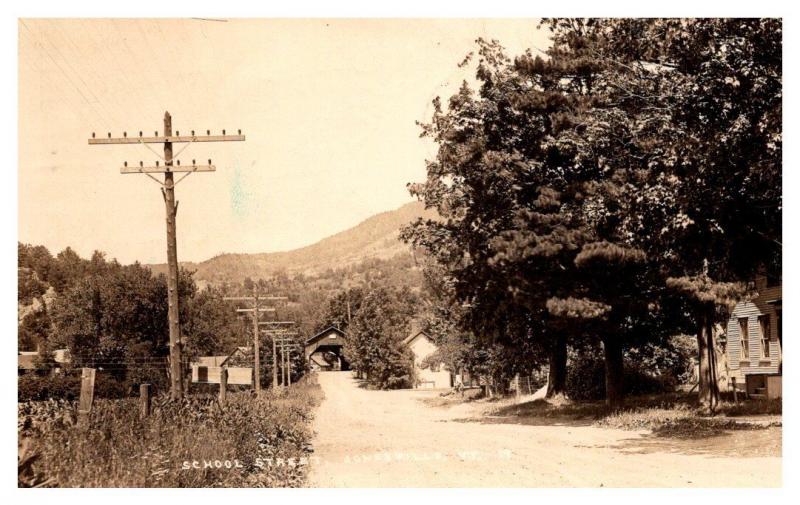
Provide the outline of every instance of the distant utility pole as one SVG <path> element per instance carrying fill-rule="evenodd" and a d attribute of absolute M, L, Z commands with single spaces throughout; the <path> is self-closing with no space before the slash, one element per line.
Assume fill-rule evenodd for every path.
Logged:
<path fill-rule="evenodd" d="M 293 342 L 291 338 L 287 338 L 283 337 L 279 341 L 282 359 L 284 363 L 283 370 L 284 374 L 283 381 L 284 386 L 291 386 L 291 355 L 292 349 L 298 345 Z"/>
<path fill-rule="evenodd" d="M 163 157 L 164 165 L 146 166 L 140 161 L 139 167 L 129 167 L 126 161 L 121 169 L 121 174 L 144 174 L 157 182 L 161 187 L 166 209 L 168 284 L 168 309 L 171 391 L 171 397 L 174 401 L 184 397 L 184 386 L 182 364 L 182 343 L 179 318 L 178 267 L 176 239 L 176 218 L 178 203 L 175 199 L 174 186 L 193 172 L 203 172 L 216 171 L 209 158 L 208 165 L 197 165 L 193 159 L 192 164 L 181 166 L 179 161 L 173 166 L 173 143 L 186 143 L 185 149 L 190 143 L 201 142 L 245 141 L 240 129 L 237 135 L 227 135 L 223 129 L 221 135 L 211 135 L 208 129 L 205 136 L 196 136 L 193 130 L 189 136 L 172 135 L 171 115 L 165 111 L 164 122 L 164 136 L 159 136 L 157 130 L 152 137 L 145 137 L 140 130 L 138 137 L 128 137 L 127 132 L 123 132 L 123 138 L 112 138 L 110 132 L 107 139 L 96 138 L 94 132 L 88 141 L 89 145 L 143 144 L 160 157 L 159 153 L 151 148 L 148 144 L 163 144 L 164 153 Z M 174 172 L 186 172 L 176 183 L 173 176 Z M 163 183 L 151 174 L 164 173 Z"/>
<path fill-rule="evenodd" d="M 288 297 L 276 296 L 260 296 L 255 288 L 252 296 L 240 297 L 224 297 L 223 300 L 234 301 L 242 301 L 251 302 L 252 306 L 249 308 L 239 308 L 236 312 L 252 312 L 253 324 L 254 371 L 255 379 L 255 390 L 257 394 L 261 392 L 261 378 L 260 373 L 261 369 L 260 356 L 259 314 L 265 312 L 276 312 L 274 308 L 261 307 L 259 303 L 263 301 L 280 300 L 286 300 Z"/>
<path fill-rule="evenodd" d="M 298 333 L 281 328 L 269 328 L 264 331 L 266 335 L 271 337 L 273 349 L 273 389 L 277 389 L 278 385 L 278 366 L 281 366 L 281 379 L 285 385 L 286 381 L 285 374 L 285 357 L 283 353 L 283 340 L 287 337 Z M 267 321 L 266 324 L 295 324 L 292 322 L 273 322 Z M 281 351 L 280 355 L 277 351 Z"/>
<path fill-rule="evenodd" d="M 273 358 L 272 375 L 273 379 L 272 382 L 273 390 L 276 390 L 278 386 L 277 357 L 277 348 L 276 341 L 274 337 L 275 335 L 284 333 L 289 330 L 279 328 L 284 325 L 294 325 L 296 321 L 265 321 L 258 324 L 265 325 L 269 325 L 270 328 L 265 329 L 265 334 L 271 337 L 272 343 L 272 354 Z"/>

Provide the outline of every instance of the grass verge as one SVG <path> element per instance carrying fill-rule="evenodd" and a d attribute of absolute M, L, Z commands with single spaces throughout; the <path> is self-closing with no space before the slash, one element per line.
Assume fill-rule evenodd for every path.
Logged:
<path fill-rule="evenodd" d="M 563 401 L 554 403 L 542 399 L 493 410 L 492 415 L 553 420 L 561 420 L 565 422 L 590 420 L 595 426 L 629 430 L 650 430 L 658 436 L 685 438 L 703 438 L 734 430 L 757 430 L 781 425 L 781 421 L 774 418 L 782 413 L 781 400 L 746 400 L 738 403 L 728 402 L 721 403 L 713 416 L 707 414 L 699 406 L 694 396 L 683 394 L 671 394 L 634 397 L 628 398 L 624 409 L 612 413 L 603 402 L 577 402 Z"/>
<path fill-rule="evenodd" d="M 154 399 L 151 417 L 140 421 L 137 399 L 97 400 L 87 427 L 79 427 L 76 422 L 74 402 L 63 401 L 19 403 L 18 429 L 20 449 L 19 486 L 42 485 L 53 487 L 299 487 L 304 483 L 311 451 L 311 422 L 313 410 L 323 397 L 313 374 L 291 386 L 289 391 L 264 391 L 258 398 L 248 393 L 230 394 L 225 406 L 221 407 L 213 396 L 192 397 L 179 404 L 162 398 Z"/>

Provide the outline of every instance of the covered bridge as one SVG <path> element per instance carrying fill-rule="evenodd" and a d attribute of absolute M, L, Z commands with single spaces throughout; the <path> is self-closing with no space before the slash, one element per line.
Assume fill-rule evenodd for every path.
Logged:
<path fill-rule="evenodd" d="M 311 370 L 333 371 L 334 370 L 349 370 L 349 365 L 343 355 L 343 350 L 345 334 L 340 330 L 334 326 L 330 326 L 306 340 L 305 345 L 305 356 Z"/>

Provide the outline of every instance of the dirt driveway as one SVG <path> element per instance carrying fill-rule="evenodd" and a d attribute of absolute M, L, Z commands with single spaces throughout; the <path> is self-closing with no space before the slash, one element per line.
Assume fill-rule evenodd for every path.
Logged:
<path fill-rule="evenodd" d="M 317 434 L 308 485 L 318 487 L 556 487 L 564 486 L 599 487 L 648 487 L 781 486 L 781 458 L 777 456 L 748 458 L 689 453 L 650 443 L 648 433 L 603 429 L 584 424 L 504 424 L 475 415 L 474 407 L 467 405 L 448 408 L 426 406 L 421 400 L 437 396 L 437 392 L 413 390 L 391 391 L 372 391 L 360 388 L 349 372 L 329 372 L 318 374 L 325 398 L 315 417 L 314 427 Z"/>

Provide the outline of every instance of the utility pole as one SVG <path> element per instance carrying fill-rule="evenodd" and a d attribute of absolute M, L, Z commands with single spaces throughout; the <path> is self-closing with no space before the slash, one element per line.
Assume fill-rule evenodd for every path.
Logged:
<path fill-rule="evenodd" d="M 284 365 L 283 368 L 284 376 L 283 380 L 283 384 L 285 387 L 288 385 L 289 365 L 287 350 L 285 344 L 285 340 L 283 340 L 281 348 L 281 353 L 283 360 Z"/>
<path fill-rule="evenodd" d="M 263 321 L 258 324 L 271 326 L 272 327 L 265 330 L 265 333 L 271 337 L 272 343 L 272 354 L 273 360 L 272 371 L 273 381 L 272 379 L 273 390 L 276 390 L 278 386 L 278 375 L 277 368 L 278 364 L 277 357 L 277 346 L 274 336 L 288 331 L 284 329 L 280 329 L 280 326 L 285 325 L 294 325 L 296 321 Z"/>
<path fill-rule="evenodd" d="M 145 137 L 140 130 L 138 137 L 128 137 L 127 132 L 123 132 L 123 138 L 112 138 L 110 132 L 107 139 L 96 138 L 94 132 L 88 141 L 90 145 L 141 144 L 151 149 L 148 144 L 163 144 L 164 154 L 162 158 L 165 164 L 162 168 L 157 160 L 155 166 L 145 166 L 141 161 L 138 167 L 129 167 L 126 161 L 120 171 L 124 174 L 143 173 L 161 185 L 166 210 L 168 283 L 168 313 L 171 398 L 178 401 L 184 397 L 185 389 L 182 362 L 182 342 L 179 317 L 178 268 L 176 237 L 176 219 L 178 204 L 175 198 L 174 186 L 193 172 L 216 171 L 209 158 L 208 165 L 197 165 L 193 159 L 191 165 L 180 166 L 180 160 L 177 161 L 177 166 L 173 166 L 173 143 L 213 142 L 228 141 L 245 141 L 244 137 L 239 129 L 238 135 L 226 135 L 224 129 L 221 135 L 211 135 L 209 129 L 206 136 L 198 136 L 192 131 L 190 136 L 180 136 L 179 131 L 173 137 L 171 115 L 165 111 L 164 120 L 164 136 L 159 136 L 157 130 L 152 137 Z M 173 174 L 179 172 L 185 173 L 176 183 Z M 163 183 L 151 174 L 164 173 Z"/>
<path fill-rule="evenodd" d="M 284 348 L 288 338 L 293 335 L 297 335 L 297 333 L 286 329 L 274 328 L 267 328 L 264 333 L 272 338 L 273 352 L 273 387 L 275 390 L 278 386 L 278 368 L 280 365 L 281 371 L 280 378 L 285 386 L 287 382 L 286 373 L 288 362 L 287 364 Z M 293 322 L 272 322 L 268 321 L 264 324 L 293 324 Z"/>
<path fill-rule="evenodd" d="M 282 347 L 281 345 L 282 352 L 285 356 L 286 368 L 286 376 L 284 384 L 291 387 L 291 355 L 292 351 L 297 345 L 289 339 L 284 339 L 286 340 L 282 340 Z"/>
<path fill-rule="evenodd" d="M 238 308 L 236 312 L 252 312 L 253 329 L 254 369 L 254 387 L 257 394 L 261 392 L 261 378 L 260 373 L 261 369 L 260 356 L 259 314 L 263 312 L 276 312 L 274 308 L 261 307 L 259 302 L 271 300 L 286 300 L 288 297 L 276 296 L 260 296 L 255 288 L 252 296 L 244 297 L 224 297 L 223 299 L 229 301 L 247 301 L 252 303 L 252 307 L 248 308 Z"/>

